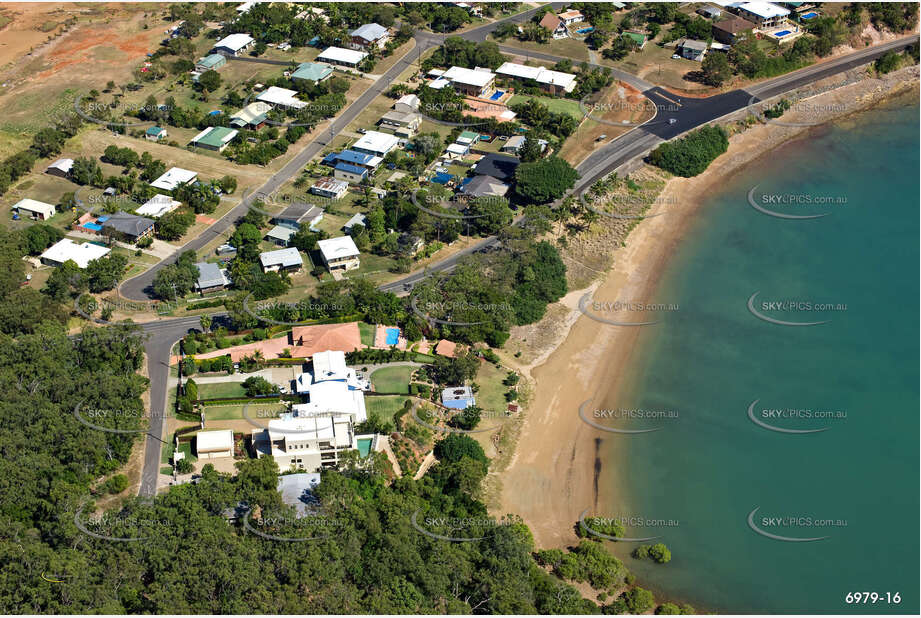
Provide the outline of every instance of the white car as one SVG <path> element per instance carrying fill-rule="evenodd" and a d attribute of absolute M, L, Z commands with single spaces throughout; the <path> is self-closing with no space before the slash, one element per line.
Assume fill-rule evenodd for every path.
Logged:
<path fill-rule="evenodd" d="M 670 57 L 673 59 L 681 59 L 681 56 L 679 54 L 675 54 Z"/>

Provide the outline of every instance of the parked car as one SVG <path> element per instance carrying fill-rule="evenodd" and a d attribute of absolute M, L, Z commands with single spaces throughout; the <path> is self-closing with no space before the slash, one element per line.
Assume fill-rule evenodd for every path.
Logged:
<path fill-rule="evenodd" d="M 670 57 L 672 57 L 672 59 L 681 59 L 681 55 L 678 54 L 674 54 Z"/>

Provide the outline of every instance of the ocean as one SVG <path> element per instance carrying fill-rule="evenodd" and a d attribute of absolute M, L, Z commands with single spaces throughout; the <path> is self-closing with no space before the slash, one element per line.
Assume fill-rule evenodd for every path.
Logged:
<path fill-rule="evenodd" d="M 705 611 L 743 613 L 918 613 L 919 363 L 919 106 L 917 94 L 810 131 L 807 138 L 786 144 L 730 177 L 698 212 L 660 280 L 653 302 L 673 305 L 661 314 L 661 322 L 644 328 L 621 401 L 603 404 L 633 411 L 624 426 L 658 430 L 608 440 L 622 465 L 607 479 L 623 498 L 601 515 L 627 518 L 629 537 L 655 537 L 671 549 L 672 561 L 663 565 L 628 557 L 636 543 L 618 543 L 616 551 L 659 600 L 678 599 Z M 795 220 L 766 214 L 749 203 L 749 194 L 757 207 L 780 215 L 827 216 Z"/>

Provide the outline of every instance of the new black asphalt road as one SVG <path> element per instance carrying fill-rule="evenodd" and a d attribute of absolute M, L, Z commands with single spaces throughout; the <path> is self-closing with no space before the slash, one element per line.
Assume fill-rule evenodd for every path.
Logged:
<path fill-rule="evenodd" d="M 657 113 L 650 121 L 629 131 L 596 150 L 577 167 L 580 175 L 573 192 L 578 195 L 599 179 L 627 163 L 646 154 L 660 143 L 757 102 L 873 61 L 890 50 L 902 50 L 919 39 L 916 35 L 863 50 L 760 83 L 744 90 L 737 90 L 706 98 L 691 98 L 678 96 L 628 74 L 616 76 L 642 89 L 644 95 L 655 104 Z M 200 249 L 217 236 L 226 232 L 236 219 L 244 215 L 255 198 L 272 193 L 294 176 L 339 132 L 355 119 L 374 98 L 383 92 L 398 75 L 427 49 L 440 44 L 444 36 L 428 33 L 416 33 L 417 49 L 400 60 L 336 119 L 330 129 L 310 143 L 256 192 L 247 196 L 231 211 L 199 237 L 186 244 L 180 251 Z M 199 317 L 170 319 L 144 324 L 143 328 L 150 336 L 146 346 L 151 384 L 151 411 L 166 410 L 170 349 L 184 334 L 199 327 Z M 454 255 L 431 265 L 425 270 L 412 273 L 400 280 L 381 286 L 382 290 L 404 295 L 417 283 L 434 272 L 452 270 L 461 258 L 494 244 L 498 239 L 490 236 Z M 148 435 L 140 495 L 155 495 L 160 463 L 160 446 L 164 428 L 162 415 L 152 415 L 151 430 Z M 178 252 L 145 273 L 121 284 L 121 295 L 132 300 L 147 300 L 153 297 L 149 286 L 159 268 L 175 261 Z M 535 9 L 464 33 L 462 37 L 475 41 L 482 41 L 502 22 L 519 23 L 531 18 Z M 561 57 L 502 46 L 503 52 L 520 53 L 557 62 Z"/>

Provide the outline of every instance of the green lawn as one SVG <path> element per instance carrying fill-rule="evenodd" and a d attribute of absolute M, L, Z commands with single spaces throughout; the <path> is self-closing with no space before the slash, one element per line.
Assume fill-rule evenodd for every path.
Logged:
<path fill-rule="evenodd" d="M 507 370 L 498 368 L 490 362 L 481 363 L 474 380 L 480 388 L 476 395 L 477 406 L 484 410 L 499 412 L 506 410 L 507 404 L 504 394 L 509 388 L 501 383 L 507 375 Z"/>
<path fill-rule="evenodd" d="M 245 391 L 241 382 L 224 382 L 220 383 L 207 383 L 198 385 L 199 397 L 201 399 L 226 398 L 229 397 L 245 397 Z"/>
<path fill-rule="evenodd" d="M 358 325 L 360 333 L 361 343 L 366 346 L 373 346 L 376 329 L 375 325 L 359 322 Z"/>
<path fill-rule="evenodd" d="M 161 464 L 170 464 L 174 451 L 174 443 L 171 439 L 163 448 L 161 454 Z M 191 441 L 180 441 L 179 446 L 179 450 L 185 454 L 185 458 L 193 462 L 198 459 L 191 452 Z M 169 474 L 173 473 L 170 466 Z"/>
<path fill-rule="evenodd" d="M 365 398 L 366 409 L 369 416 L 373 414 L 384 420 L 392 420 L 393 417 L 402 407 L 407 398 L 394 395 L 396 396 L 369 396 Z"/>
<path fill-rule="evenodd" d="M 408 386 L 411 375 L 416 368 L 412 366 L 396 366 L 394 367 L 383 367 L 374 371 L 371 375 L 371 382 L 377 392 L 408 394 Z"/>
<path fill-rule="evenodd" d="M 244 419 L 243 413 L 244 405 L 240 404 L 235 405 L 217 406 L 208 406 L 204 408 L 206 421 L 237 420 Z M 267 422 L 268 419 L 276 418 L 279 412 L 286 410 L 286 405 L 275 402 L 267 402 L 263 403 L 252 403 L 246 413 L 250 419 L 267 419 L 261 422 Z"/>
<path fill-rule="evenodd" d="M 509 103 L 509 106 L 526 102 L 531 99 L 535 99 L 547 106 L 551 112 L 568 114 L 576 119 L 580 121 L 583 119 L 584 115 L 578 101 L 571 99 L 542 97 L 542 96 L 514 95 Z"/>

